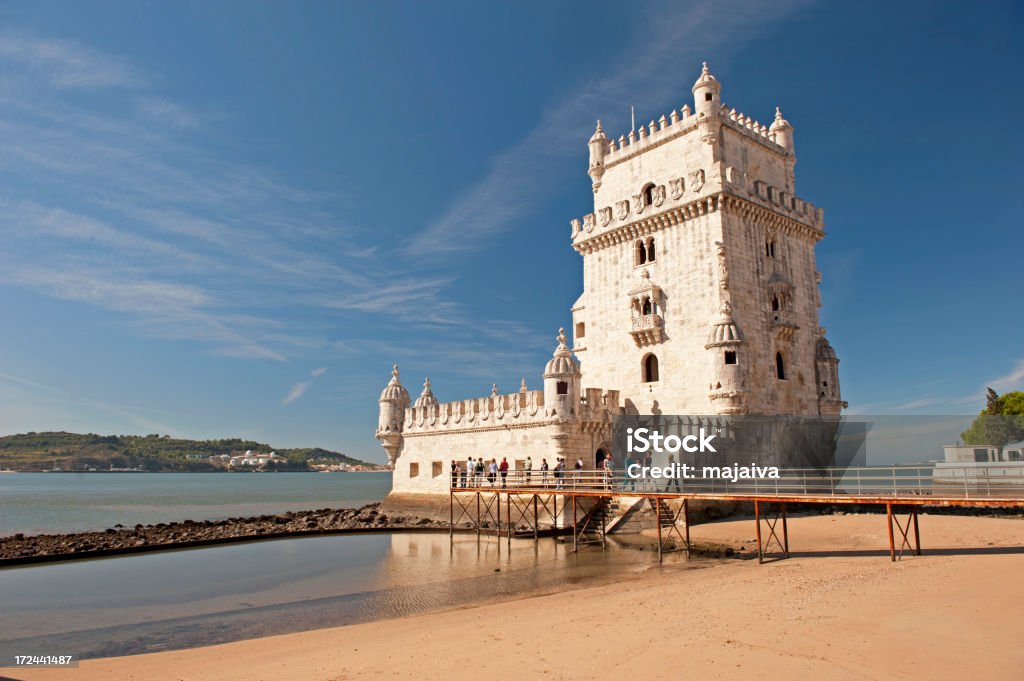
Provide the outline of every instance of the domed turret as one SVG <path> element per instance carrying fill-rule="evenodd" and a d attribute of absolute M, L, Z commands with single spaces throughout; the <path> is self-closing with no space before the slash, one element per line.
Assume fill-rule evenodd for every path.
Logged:
<path fill-rule="evenodd" d="M 437 406 L 439 404 L 431 389 L 431 383 L 428 376 L 425 380 L 422 393 L 417 399 L 414 404 L 416 408 Z"/>
<path fill-rule="evenodd" d="M 601 180 L 605 171 L 604 164 L 604 160 L 609 150 L 610 143 L 602 128 L 600 120 L 598 120 L 595 132 L 588 142 L 590 154 L 588 175 L 592 178 L 593 190 L 595 194 L 601 185 Z"/>
<path fill-rule="evenodd" d="M 745 414 L 746 382 L 746 359 L 743 355 L 744 336 L 739 326 L 733 318 L 730 304 L 727 299 L 722 305 L 719 317 L 709 331 L 708 340 L 704 347 L 710 352 L 712 370 L 709 388 L 709 396 L 718 414 Z"/>
<path fill-rule="evenodd" d="M 708 69 L 708 63 L 704 61 L 702 71 L 692 89 L 695 102 L 695 115 L 700 116 L 711 116 L 719 111 L 722 105 L 720 99 L 721 85 Z"/>
<path fill-rule="evenodd" d="M 567 346 L 564 328 L 559 328 L 558 345 L 544 370 L 544 402 L 546 414 L 564 419 L 577 417 L 581 391 L 581 371 L 578 363 Z"/>
<path fill-rule="evenodd" d="M 815 351 L 816 384 L 818 395 L 819 412 L 823 415 L 837 416 L 848 404 L 841 399 L 838 371 L 839 360 L 835 351 L 825 336 L 825 328 L 821 327 Z"/>
<path fill-rule="evenodd" d="M 794 155 L 793 127 L 787 120 L 783 118 L 780 110 L 777 106 L 774 121 L 768 130 L 773 137 L 776 143 L 783 147 L 790 155 Z"/>
<path fill-rule="evenodd" d="M 399 379 L 399 373 L 397 363 L 393 367 L 391 379 L 381 394 L 379 401 L 379 418 L 376 438 L 380 440 L 388 455 L 389 464 L 393 466 L 397 457 L 403 441 L 402 432 L 405 409 L 409 407 L 410 397 L 408 392 L 402 385 Z"/>

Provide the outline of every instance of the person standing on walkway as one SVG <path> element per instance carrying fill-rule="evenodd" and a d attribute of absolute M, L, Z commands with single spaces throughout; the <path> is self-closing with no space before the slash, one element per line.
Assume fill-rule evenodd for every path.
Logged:
<path fill-rule="evenodd" d="M 455 460 L 453 459 L 450 466 L 451 476 L 451 488 L 457 488 L 458 484 L 459 471 L 459 467 Z"/>
<path fill-rule="evenodd" d="M 475 486 L 475 459 L 471 456 L 466 461 L 465 482 L 464 487 Z"/>
<path fill-rule="evenodd" d="M 509 469 L 509 465 L 507 461 L 507 457 L 503 457 L 502 461 L 498 468 L 501 478 L 501 484 L 502 488 L 507 488 L 507 478 Z"/>
<path fill-rule="evenodd" d="M 532 468 L 533 466 L 531 457 L 528 455 L 524 463 L 524 470 L 525 486 L 528 487 L 531 485 Z"/>
<path fill-rule="evenodd" d="M 649 479 L 645 475 L 643 482 L 643 491 L 656 491 L 656 485 Z M 643 459 L 643 467 L 649 472 L 653 463 L 652 453 L 648 452 Z"/>
<path fill-rule="evenodd" d="M 548 484 L 548 477 L 549 465 L 545 458 L 542 458 L 542 462 L 540 468 L 542 479 L 541 481 L 542 487 L 546 488 Z"/>
<path fill-rule="evenodd" d="M 482 486 L 484 478 L 485 472 L 485 463 L 483 457 L 477 459 L 475 470 L 476 474 L 475 486 Z"/>
<path fill-rule="evenodd" d="M 670 474 L 666 483 L 664 491 L 669 493 L 670 488 L 674 486 L 676 492 L 681 494 L 681 490 L 678 478 L 675 475 L 675 468 L 674 455 L 670 454 L 668 458 L 667 468 Z"/>
<path fill-rule="evenodd" d="M 498 468 L 496 459 L 492 459 L 489 465 L 488 477 L 491 487 L 494 487 L 496 483 L 497 477 Z"/>
<path fill-rule="evenodd" d="M 613 488 L 614 470 L 613 462 L 611 456 L 606 456 L 603 461 L 602 465 L 604 476 L 604 484 L 606 489 L 610 490 Z"/>
<path fill-rule="evenodd" d="M 575 482 L 574 486 L 578 486 L 582 478 L 583 472 L 583 468 L 584 464 L 581 456 L 577 460 L 575 464 Z"/>
<path fill-rule="evenodd" d="M 555 485 L 556 489 L 561 489 L 563 486 L 563 478 L 565 471 L 565 464 L 563 458 L 559 457 L 556 464 L 554 471 Z"/>
<path fill-rule="evenodd" d="M 630 469 L 637 463 L 633 456 L 632 452 L 627 452 L 624 464 L 624 478 L 622 486 L 623 491 L 631 489 L 635 492 L 637 489 L 637 478 L 631 474 Z"/>

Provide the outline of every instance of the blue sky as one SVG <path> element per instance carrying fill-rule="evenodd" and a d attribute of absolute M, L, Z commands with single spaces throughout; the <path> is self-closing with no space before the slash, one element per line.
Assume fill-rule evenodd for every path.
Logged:
<path fill-rule="evenodd" d="M 598 117 L 615 137 L 628 129 L 631 104 L 643 122 L 683 105 L 704 59 L 723 84 L 723 102 L 768 123 L 777 104 L 796 128 L 797 194 L 825 208 L 828 236 L 817 248 L 823 283 L 823 321 L 840 356 L 843 393 L 858 413 L 976 413 L 985 389 L 1024 389 L 1021 129 L 1024 8 L 1018 3 L 740 1 L 721 3 L 254 3 L 0 3 L 0 433 L 46 430 L 250 437 L 281 446 L 324 446 L 382 462 L 384 454 L 372 437 L 379 393 L 395 360 L 414 396 L 428 373 L 441 400 L 516 389 L 522 376 L 534 387 L 581 285 L 581 260 L 569 246 L 569 220 L 589 211 L 586 142 Z"/>

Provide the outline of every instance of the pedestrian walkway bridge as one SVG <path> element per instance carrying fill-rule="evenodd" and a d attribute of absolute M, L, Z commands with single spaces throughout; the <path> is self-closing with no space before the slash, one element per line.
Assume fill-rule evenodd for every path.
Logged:
<path fill-rule="evenodd" d="M 649 506 L 657 523 L 659 560 L 667 550 L 690 550 L 690 503 L 696 501 L 750 502 L 753 506 L 760 563 L 774 548 L 781 557 L 789 557 L 789 542 L 786 507 L 792 504 L 833 505 L 837 504 L 885 506 L 890 556 L 894 562 L 907 550 L 921 555 L 918 513 L 921 507 L 1024 507 L 1024 462 L 1006 462 L 970 465 L 863 467 L 843 469 L 779 469 L 779 478 L 693 479 L 630 477 L 622 473 L 599 470 L 566 471 L 558 478 L 554 471 L 509 471 L 507 477 L 453 476 L 450 491 L 450 525 L 452 533 L 460 523 L 480 533 L 491 532 L 508 538 L 572 533 L 574 550 L 583 544 L 597 543 L 605 545 L 607 535 L 621 519 L 624 512 L 643 504 Z"/>

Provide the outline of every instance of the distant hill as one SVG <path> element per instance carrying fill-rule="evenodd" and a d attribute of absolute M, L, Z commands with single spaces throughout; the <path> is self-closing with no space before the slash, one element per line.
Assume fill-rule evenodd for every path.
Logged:
<path fill-rule="evenodd" d="M 138 468 L 149 471 L 214 471 L 227 469 L 227 457 L 244 455 L 248 450 L 255 454 L 268 454 L 272 451 L 284 458 L 265 468 L 280 470 L 308 470 L 309 463 L 358 465 L 372 467 L 377 466 L 340 453 L 319 448 L 278 449 L 266 444 L 237 438 L 202 441 L 179 439 L 154 434 L 145 436 L 80 434 L 63 432 L 30 433 L 0 437 L 0 468 L 21 471 L 60 470 L 108 470 L 112 468 Z"/>

